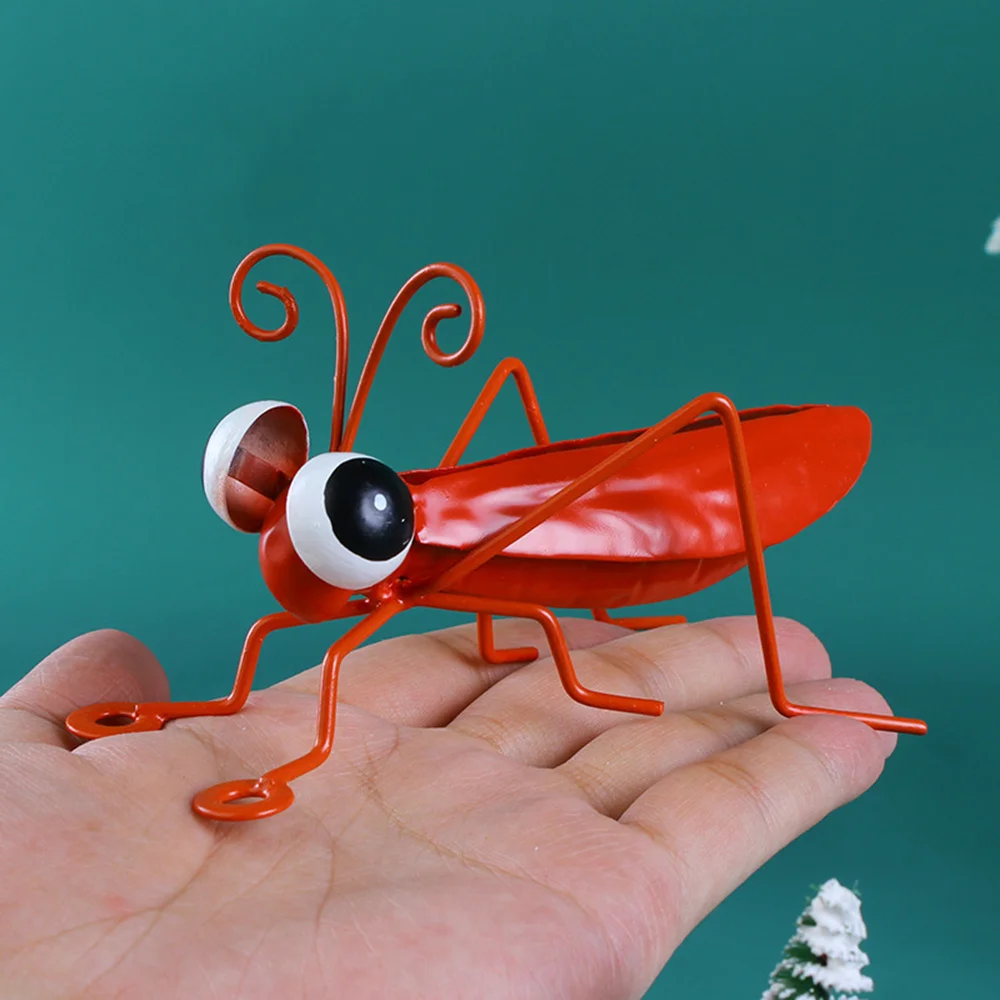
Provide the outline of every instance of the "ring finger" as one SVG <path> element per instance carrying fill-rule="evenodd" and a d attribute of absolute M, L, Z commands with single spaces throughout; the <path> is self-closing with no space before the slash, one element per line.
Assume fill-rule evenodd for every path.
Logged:
<path fill-rule="evenodd" d="M 774 709 L 767 694 L 755 694 L 710 708 L 672 714 L 658 720 L 644 720 L 617 726 L 599 735 L 555 770 L 599 812 L 616 819 L 645 791 L 670 772 L 752 739 L 783 720 Z M 789 689 L 793 699 L 832 708 L 879 712 L 889 711 L 885 701 L 876 691 L 859 681 L 839 678 L 798 684 Z M 879 734 L 883 739 L 894 742 L 892 734 Z"/>

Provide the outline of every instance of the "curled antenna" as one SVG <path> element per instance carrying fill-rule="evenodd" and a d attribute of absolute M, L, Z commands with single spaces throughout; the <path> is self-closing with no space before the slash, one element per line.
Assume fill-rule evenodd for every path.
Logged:
<path fill-rule="evenodd" d="M 341 444 L 341 450 L 350 450 L 353 446 L 368 395 L 386 346 L 399 317 L 416 292 L 436 277 L 446 277 L 456 281 L 465 291 L 470 307 L 470 325 L 466 340 L 458 350 L 449 354 L 442 351 L 437 343 L 437 325 L 443 319 L 456 318 L 462 314 L 461 306 L 454 303 L 435 306 L 426 315 L 422 324 L 421 341 L 427 356 L 438 365 L 449 367 L 460 365 L 471 358 L 478 348 L 483 336 L 485 321 L 485 307 L 481 292 L 471 275 L 459 266 L 447 263 L 435 263 L 422 268 L 406 282 L 391 304 L 377 332 L 360 377 Z"/>
<path fill-rule="evenodd" d="M 446 277 L 456 281 L 464 290 L 470 306 L 470 326 L 464 344 L 451 354 L 443 352 L 437 342 L 437 328 L 440 320 L 460 317 L 462 310 L 460 305 L 452 303 L 435 306 L 427 313 L 422 324 L 421 339 L 425 352 L 435 363 L 447 367 L 460 365 L 473 356 L 482 339 L 485 322 L 485 308 L 481 292 L 471 275 L 456 264 L 436 263 L 424 267 L 407 281 L 392 302 L 376 334 L 361 374 L 345 426 L 346 386 L 349 352 L 349 337 L 346 304 L 339 284 L 330 270 L 314 255 L 292 245 L 272 244 L 261 247 L 247 255 L 236 269 L 230 284 L 229 300 L 234 319 L 247 334 L 261 341 L 276 341 L 286 338 L 295 330 L 298 320 L 298 304 L 289 289 L 266 282 L 257 282 L 257 290 L 281 300 L 285 310 L 284 322 L 274 330 L 262 329 L 247 318 L 242 302 L 243 284 L 250 270 L 260 261 L 271 256 L 286 256 L 304 263 L 321 277 L 330 295 L 336 323 L 336 357 L 330 451 L 349 451 L 353 446 L 369 392 L 388 341 L 400 316 L 416 292 L 435 278 Z"/>
<path fill-rule="evenodd" d="M 277 341 L 287 337 L 295 330 L 298 320 L 298 304 L 289 289 L 266 282 L 258 282 L 256 288 L 261 292 L 279 299 L 285 308 L 285 317 L 280 327 L 273 330 L 262 329 L 249 320 L 242 305 L 242 288 L 247 275 L 258 262 L 268 257 L 279 255 L 289 257 L 304 263 L 320 276 L 330 295 L 335 318 L 336 354 L 330 448 L 331 452 L 339 449 L 343 431 L 346 402 L 346 386 L 349 351 L 348 317 L 343 293 L 334 275 L 317 257 L 297 247 L 284 244 L 272 244 L 258 248 L 246 256 L 236 269 L 230 283 L 229 298 L 231 310 L 237 322 L 246 333 L 260 341 Z"/>

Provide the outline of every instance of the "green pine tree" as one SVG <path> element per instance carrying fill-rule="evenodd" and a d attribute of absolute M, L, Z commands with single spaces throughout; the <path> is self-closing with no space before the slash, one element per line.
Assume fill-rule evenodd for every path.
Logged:
<path fill-rule="evenodd" d="M 782 959 L 771 975 L 770 984 L 760 1000 L 851 1000 L 861 994 L 869 993 L 875 988 L 872 980 L 861 972 L 870 960 L 858 945 L 866 938 L 866 928 L 862 919 L 859 897 L 832 878 L 821 886 L 797 922 L 796 932 L 785 948 Z"/>

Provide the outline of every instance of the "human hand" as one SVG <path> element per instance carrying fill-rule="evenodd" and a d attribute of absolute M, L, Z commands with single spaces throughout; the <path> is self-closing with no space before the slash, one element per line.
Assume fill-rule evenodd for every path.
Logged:
<path fill-rule="evenodd" d="M 448 998 L 612 1000 L 641 997 L 679 943 L 703 917 L 785 844 L 874 783 L 896 739 L 851 719 L 823 715 L 783 720 L 769 706 L 755 622 L 751 618 L 672 626 L 640 634 L 580 618 L 562 621 L 581 680 L 595 688 L 664 699 L 666 714 L 653 720 L 585 707 L 568 698 L 548 657 L 522 667 L 483 664 L 470 626 L 380 642 L 352 653 L 342 667 L 335 744 L 328 762 L 295 782 L 295 804 L 274 818 L 231 824 L 206 821 L 191 811 L 192 794 L 226 778 L 253 777 L 312 745 L 319 674 L 315 668 L 259 693 L 235 716 L 171 721 L 162 731 L 117 735 L 81 745 L 62 725 L 70 710 L 100 700 L 165 700 L 168 682 L 151 652 L 136 640 L 112 630 L 85 634 L 54 652 L 0 700 L 0 983 L 10 1000 L 100 996 L 158 998 Z M 830 680 L 829 658 L 804 628 L 780 619 L 776 624 L 789 693 L 796 701 L 887 712 L 880 695 L 856 681 Z M 497 621 L 498 645 L 545 644 L 534 622 Z"/>

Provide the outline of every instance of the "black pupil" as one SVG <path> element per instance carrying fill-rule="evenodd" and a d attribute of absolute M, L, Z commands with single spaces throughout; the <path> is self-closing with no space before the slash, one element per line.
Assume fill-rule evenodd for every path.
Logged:
<path fill-rule="evenodd" d="M 403 551 L 413 536 L 413 503 L 408 488 L 394 471 L 379 461 L 369 458 L 354 458 L 344 462 L 336 468 L 327 481 L 324 492 L 325 509 L 335 535 L 342 545 L 357 556 L 372 561 L 386 561 Z"/>

